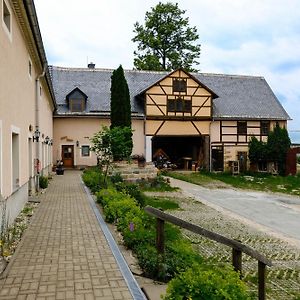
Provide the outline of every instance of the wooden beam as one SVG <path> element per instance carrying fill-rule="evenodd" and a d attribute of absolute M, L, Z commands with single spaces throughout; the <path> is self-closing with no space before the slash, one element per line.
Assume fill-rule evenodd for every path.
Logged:
<path fill-rule="evenodd" d="M 203 236 L 220 243 L 228 246 L 245 253 L 250 256 L 265 264 L 265 265 L 272 266 L 272 261 L 267 258 L 254 249 L 239 242 L 228 238 L 219 234 L 212 232 L 201 227 L 187 222 L 183 220 L 173 216 L 165 213 L 159 210 L 149 206 L 146 206 L 145 209 L 146 212 L 151 215 L 162 220 L 167 221 L 171 223 Z"/>
<path fill-rule="evenodd" d="M 259 261 L 258 262 L 258 299 L 261 300 L 265 300 L 266 298 L 266 291 L 265 287 L 266 277 L 266 266 L 263 262 Z"/>
<path fill-rule="evenodd" d="M 235 271 L 240 273 L 240 277 L 242 277 L 242 253 L 241 251 L 234 248 L 232 250 L 232 263 Z"/>

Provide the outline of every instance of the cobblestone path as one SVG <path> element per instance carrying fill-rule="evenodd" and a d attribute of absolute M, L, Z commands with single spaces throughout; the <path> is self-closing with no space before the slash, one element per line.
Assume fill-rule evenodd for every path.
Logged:
<path fill-rule="evenodd" d="M 46 193 L 40 196 L 41 202 L 16 252 L 12 261 L 5 272 L 6 277 L 0 280 L 0 299 L 91 299 L 111 300 L 116 299 L 124 300 L 133 298 L 114 258 L 90 205 L 87 199 L 86 194 L 80 181 L 80 172 L 74 171 L 67 171 L 64 176 L 55 176 L 51 181 Z"/>

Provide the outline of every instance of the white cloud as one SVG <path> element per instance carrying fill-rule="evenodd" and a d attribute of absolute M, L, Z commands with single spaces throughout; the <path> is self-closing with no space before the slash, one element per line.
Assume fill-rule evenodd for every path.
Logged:
<path fill-rule="evenodd" d="M 186 10 L 186 14 L 190 19 L 190 24 L 197 27 L 202 47 L 200 66 L 202 72 L 208 72 L 242 74 L 259 75 L 264 76 L 293 119 L 288 127 L 300 129 L 300 107 L 299 103 L 300 97 L 300 0 L 294 0 L 191 0 L 182 0 L 178 3 L 180 8 Z M 87 60 L 95 62 L 97 67 L 114 68 L 121 64 L 126 68 L 133 68 L 133 53 L 135 46 L 131 41 L 133 35 L 133 25 L 136 21 L 143 22 L 146 11 L 157 4 L 159 0 L 149 0 L 145 1 L 135 0 L 112 0 L 108 1 L 90 0 L 83 1 L 75 0 L 55 0 L 49 1 L 35 0 L 41 30 L 48 58 L 50 64 L 69 66 L 86 66 Z"/>

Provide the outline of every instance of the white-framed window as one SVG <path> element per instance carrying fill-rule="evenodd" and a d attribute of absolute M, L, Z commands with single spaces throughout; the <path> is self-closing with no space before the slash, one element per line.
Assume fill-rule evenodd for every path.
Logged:
<path fill-rule="evenodd" d="M 12 27 L 12 12 L 7 0 L 2 0 L 2 25 L 4 29 L 8 35 L 11 41 Z"/>
<path fill-rule="evenodd" d="M 81 146 L 81 156 L 84 157 L 89 157 L 90 155 L 90 146 L 88 145 L 85 145 Z"/>
<path fill-rule="evenodd" d="M 12 126 L 11 135 L 11 151 L 12 171 L 12 190 L 13 192 L 17 190 L 20 186 L 20 132 L 19 128 Z"/>

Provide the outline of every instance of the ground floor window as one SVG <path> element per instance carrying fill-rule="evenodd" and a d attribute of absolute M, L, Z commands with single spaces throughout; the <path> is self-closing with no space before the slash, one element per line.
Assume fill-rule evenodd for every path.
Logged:
<path fill-rule="evenodd" d="M 19 134 L 13 132 L 12 135 L 12 185 L 13 191 L 14 191 L 19 188 L 20 183 L 19 180 Z"/>
<path fill-rule="evenodd" d="M 90 156 L 90 147 L 89 145 L 85 145 L 81 147 L 81 156 L 86 157 Z"/>

